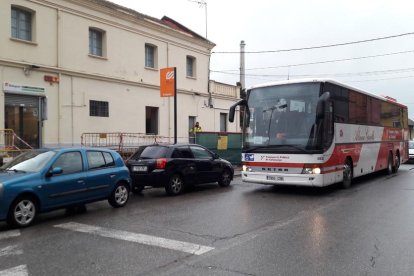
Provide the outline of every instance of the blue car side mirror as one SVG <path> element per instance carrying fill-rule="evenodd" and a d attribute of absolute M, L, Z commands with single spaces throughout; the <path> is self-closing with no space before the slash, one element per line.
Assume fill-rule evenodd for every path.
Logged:
<path fill-rule="evenodd" d="M 48 176 L 51 176 L 61 174 L 63 173 L 63 169 L 59 167 L 56 167 L 52 169 L 48 172 Z"/>

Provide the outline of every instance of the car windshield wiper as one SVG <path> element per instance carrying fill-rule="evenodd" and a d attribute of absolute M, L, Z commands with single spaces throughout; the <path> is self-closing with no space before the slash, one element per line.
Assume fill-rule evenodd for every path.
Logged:
<path fill-rule="evenodd" d="M 20 172 L 24 173 L 27 172 L 23 170 L 11 169 L 6 169 L 6 171 L 12 171 L 18 173 L 16 172 Z"/>

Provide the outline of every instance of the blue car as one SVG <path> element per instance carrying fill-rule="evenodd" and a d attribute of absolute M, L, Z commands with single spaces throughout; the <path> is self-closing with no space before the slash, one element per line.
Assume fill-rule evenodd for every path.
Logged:
<path fill-rule="evenodd" d="M 9 225 L 16 227 L 26 227 L 33 223 L 38 213 L 71 206 L 107 199 L 112 206 L 116 208 L 124 206 L 128 202 L 131 186 L 129 172 L 120 155 L 115 151 L 103 149 L 85 148 L 66 148 L 64 149 L 40 149 L 23 153 L 10 162 L 2 166 L 0 172 L 0 220 L 6 220 Z"/>

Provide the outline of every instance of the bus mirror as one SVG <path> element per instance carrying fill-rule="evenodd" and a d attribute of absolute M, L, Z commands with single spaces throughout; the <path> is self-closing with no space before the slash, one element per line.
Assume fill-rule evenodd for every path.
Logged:
<path fill-rule="evenodd" d="M 247 106 L 247 101 L 245 99 L 241 99 L 230 107 L 229 116 L 229 122 L 234 122 L 235 111 L 236 107 L 240 105 L 241 106 Z"/>
<path fill-rule="evenodd" d="M 330 96 L 330 92 L 324 92 L 319 98 L 316 109 L 316 119 L 318 120 L 323 119 L 325 114 L 325 110 L 326 102 L 329 100 Z"/>

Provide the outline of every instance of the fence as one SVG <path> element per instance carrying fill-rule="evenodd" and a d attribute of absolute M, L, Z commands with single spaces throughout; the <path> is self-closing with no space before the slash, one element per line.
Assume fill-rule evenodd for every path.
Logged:
<path fill-rule="evenodd" d="M 241 165 L 241 160 L 242 138 L 241 133 L 223 132 L 197 132 L 196 135 L 196 143 L 204 146 L 214 152 L 218 154 L 223 158 L 229 161 L 234 165 Z"/>
<path fill-rule="evenodd" d="M 124 160 L 128 159 L 136 150 L 139 146 L 157 143 L 159 144 L 166 143 L 173 143 L 175 138 L 156 135 L 151 135 L 140 133 L 129 133 L 115 132 L 113 133 L 83 133 L 81 137 L 81 142 L 82 146 L 93 147 L 101 147 L 113 149 L 120 153 Z M 216 153 L 233 164 L 239 165 L 241 161 L 241 133 L 217 132 L 197 132 L 195 137 L 177 137 L 177 143 L 186 143 L 190 142 L 202 145 Z"/>
<path fill-rule="evenodd" d="M 103 147 L 112 149 L 118 151 L 124 159 L 128 159 L 137 149 L 139 146 L 157 143 L 173 143 L 174 139 L 172 137 L 168 137 L 156 135 L 152 135 L 141 133 L 132 133 L 115 132 L 111 133 L 83 133 L 81 136 L 81 142 L 82 146 L 93 147 Z M 178 137 L 178 142 L 188 142 L 189 137 Z"/>
<path fill-rule="evenodd" d="M 0 129 L 0 154 L 1 162 L 6 161 L 7 161 L 7 159 L 13 158 L 23 152 L 32 149 L 32 147 L 15 133 L 12 129 Z"/>

